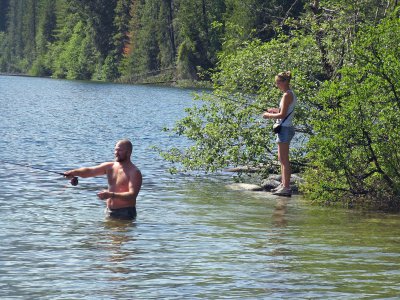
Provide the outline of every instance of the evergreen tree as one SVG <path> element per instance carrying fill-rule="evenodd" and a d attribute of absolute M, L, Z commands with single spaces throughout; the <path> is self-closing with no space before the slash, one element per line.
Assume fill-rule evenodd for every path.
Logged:
<path fill-rule="evenodd" d="M 126 75 L 134 80 L 139 78 L 136 76 L 143 76 L 152 71 L 160 70 L 160 62 L 159 58 L 160 48 L 157 40 L 158 20 L 160 4 L 160 0 L 151 0 L 143 1 L 137 0 L 132 5 L 132 19 L 130 32 L 131 38 L 131 54 L 128 60 L 128 66 L 126 70 Z"/>
<path fill-rule="evenodd" d="M 0 0 L 0 32 L 3 31 L 3 32 L 6 31 L 7 25 L 7 15 L 9 7 L 9 0 Z"/>
<path fill-rule="evenodd" d="M 178 77 L 184 79 L 197 79 L 200 71 L 208 69 L 215 65 L 217 53 L 220 49 L 221 45 L 221 39 L 215 37 L 219 32 L 211 25 L 215 22 L 221 21 L 222 15 L 225 9 L 224 1 L 197 0 L 193 1 L 176 0 L 177 10 L 176 18 L 177 20 L 177 43 L 178 47 L 177 66 Z"/>
<path fill-rule="evenodd" d="M 57 25 L 56 12 L 56 5 L 55 1 L 49 0 L 42 0 L 39 7 L 38 12 L 38 21 L 36 39 L 36 54 L 35 59 L 29 71 L 30 74 L 38 76 L 47 76 L 51 75 L 51 69 L 46 60 L 50 46 L 56 39 L 55 34 L 56 36 L 55 30 Z"/>
<path fill-rule="evenodd" d="M 101 56 L 104 59 L 113 48 L 112 38 L 115 31 L 114 28 L 114 16 L 117 0 L 68 0 L 70 9 L 79 14 L 81 20 L 88 23 L 87 24 L 94 29 L 92 32 L 95 45 Z"/>
<path fill-rule="evenodd" d="M 118 0 L 115 10 L 114 25 L 115 31 L 113 34 L 112 39 L 113 49 L 109 51 L 104 63 L 103 68 L 103 73 L 102 77 L 107 80 L 113 80 L 119 78 L 121 75 L 121 62 L 124 57 L 129 51 L 129 33 L 130 11 L 130 0 Z"/>
<path fill-rule="evenodd" d="M 157 36 L 157 40 L 159 45 L 160 51 L 159 60 L 160 58 L 160 68 L 163 69 L 175 66 L 176 52 L 174 24 L 173 22 L 174 18 L 174 10 L 173 12 L 174 0 L 162 0 L 160 4 L 160 8 L 158 17 L 159 23 Z"/>
<path fill-rule="evenodd" d="M 23 18 L 24 4 L 22 0 L 17 0 L 9 2 L 9 9 L 8 13 L 7 22 L 6 48 L 3 54 L 8 63 L 7 70 L 9 72 L 23 72 L 26 71 L 19 67 L 23 58 L 23 36 L 22 32 L 23 24 Z"/>
<path fill-rule="evenodd" d="M 24 71 L 26 72 L 34 60 L 36 56 L 36 32 L 37 24 L 38 0 L 24 0 L 24 4 L 22 29 L 20 33 L 23 39 L 23 56 L 27 61 L 27 65 Z"/>

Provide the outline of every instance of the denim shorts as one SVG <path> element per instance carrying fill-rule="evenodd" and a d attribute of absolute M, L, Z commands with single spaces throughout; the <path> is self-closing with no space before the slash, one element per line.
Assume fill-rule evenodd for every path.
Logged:
<path fill-rule="evenodd" d="M 279 143 L 290 143 L 295 134 L 295 130 L 293 126 L 283 126 L 282 125 L 281 130 L 277 135 L 276 142 Z"/>

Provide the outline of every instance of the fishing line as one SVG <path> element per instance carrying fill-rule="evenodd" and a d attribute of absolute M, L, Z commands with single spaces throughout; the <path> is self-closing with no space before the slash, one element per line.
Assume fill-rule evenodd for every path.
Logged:
<path fill-rule="evenodd" d="M 63 176 L 65 176 L 65 174 L 63 173 L 50 170 L 49 170 L 42 168 L 36 167 L 29 165 L 12 162 L 1 160 L 0 161 L 3 163 L 18 166 L 29 168 L 46 172 L 56 174 Z M 70 181 L 71 185 L 75 186 L 78 185 L 78 179 L 77 177 L 73 177 Z"/>

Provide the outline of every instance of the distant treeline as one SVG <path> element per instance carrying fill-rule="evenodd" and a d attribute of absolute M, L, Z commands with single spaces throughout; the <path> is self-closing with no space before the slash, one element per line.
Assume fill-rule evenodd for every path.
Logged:
<path fill-rule="evenodd" d="M 138 81 L 146 77 L 159 75 L 167 79 L 188 79 L 192 80 L 209 79 L 209 71 L 216 67 L 219 53 L 233 47 L 232 39 L 244 41 L 254 37 L 266 42 L 276 35 L 276 26 L 281 27 L 286 19 L 298 17 L 304 9 L 305 1 L 289 0 L 110 0 L 0 0 L 0 72 L 19 73 L 41 76 L 51 76 L 59 78 L 80 79 Z"/>

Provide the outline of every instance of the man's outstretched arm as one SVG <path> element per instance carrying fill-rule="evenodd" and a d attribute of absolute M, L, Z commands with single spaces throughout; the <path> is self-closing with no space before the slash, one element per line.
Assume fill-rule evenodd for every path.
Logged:
<path fill-rule="evenodd" d="M 92 167 L 84 167 L 76 169 L 70 170 L 63 173 L 66 178 L 79 177 L 85 178 L 98 176 L 105 175 L 108 169 L 112 167 L 113 163 L 114 162 L 108 162 Z"/>

